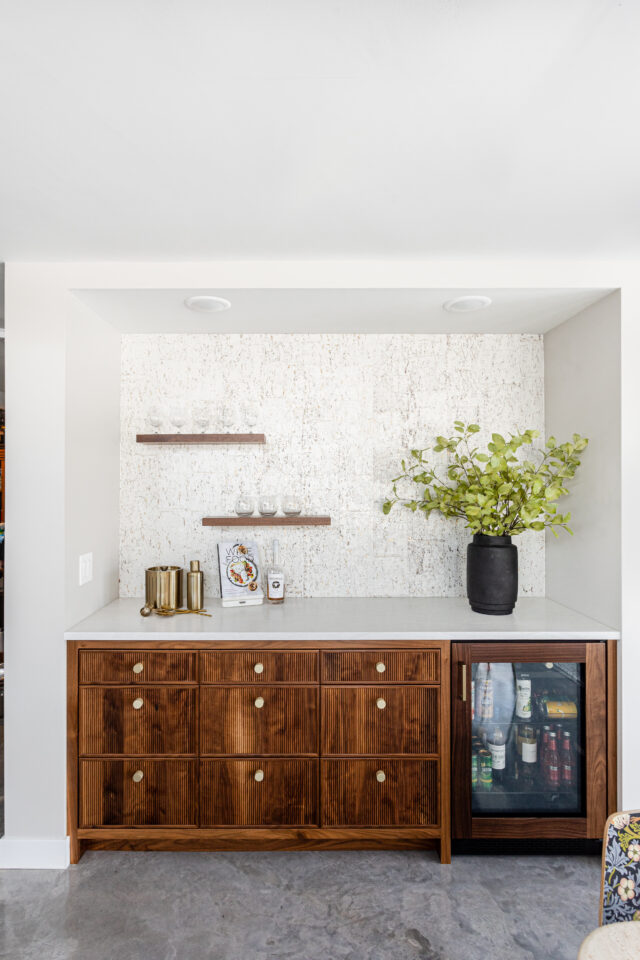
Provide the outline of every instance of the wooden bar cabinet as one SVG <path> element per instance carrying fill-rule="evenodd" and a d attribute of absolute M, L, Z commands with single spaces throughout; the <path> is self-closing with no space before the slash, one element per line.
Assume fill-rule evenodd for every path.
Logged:
<path fill-rule="evenodd" d="M 448 641 L 297 642 L 293 641 L 193 641 L 96 642 L 76 640 L 68 642 L 68 802 L 72 860 L 76 863 L 85 849 L 228 850 L 347 848 L 439 848 L 441 862 L 450 862 L 450 673 Z"/>

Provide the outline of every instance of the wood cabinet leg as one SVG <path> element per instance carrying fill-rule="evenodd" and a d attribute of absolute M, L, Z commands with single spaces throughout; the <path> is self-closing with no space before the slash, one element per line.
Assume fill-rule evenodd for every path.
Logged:
<path fill-rule="evenodd" d="M 440 848 L 440 860 L 441 864 L 451 864 L 451 840 L 450 836 L 443 837 L 439 840 Z"/>

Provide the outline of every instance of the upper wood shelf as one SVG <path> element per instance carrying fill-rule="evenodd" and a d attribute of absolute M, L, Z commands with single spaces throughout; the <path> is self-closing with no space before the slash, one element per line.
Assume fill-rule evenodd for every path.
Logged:
<path fill-rule="evenodd" d="M 188 434 L 137 434 L 136 443 L 165 444 L 264 444 L 266 439 L 264 434 Z"/>
<path fill-rule="evenodd" d="M 331 518 L 327 516 L 250 516 L 244 517 L 236 516 L 228 517 L 205 517 L 202 521 L 202 526 L 307 526 L 331 525 Z"/>

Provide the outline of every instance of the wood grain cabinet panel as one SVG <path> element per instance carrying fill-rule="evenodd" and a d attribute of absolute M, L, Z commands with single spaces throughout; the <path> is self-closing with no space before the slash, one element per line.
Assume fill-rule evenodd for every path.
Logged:
<path fill-rule="evenodd" d="M 322 691 L 322 753 L 328 755 L 437 754 L 439 749 L 440 687 L 402 686 L 389 686 L 375 687 L 324 687 Z"/>
<path fill-rule="evenodd" d="M 79 826 L 84 828 L 111 825 L 150 826 L 197 826 L 197 811 L 196 760 L 129 760 L 81 760 L 79 764 Z"/>
<path fill-rule="evenodd" d="M 322 677 L 324 683 L 381 683 L 385 682 L 408 683 L 438 683 L 440 679 L 440 650 L 435 649 L 408 651 L 382 650 L 366 650 L 326 652 L 322 653 Z"/>
<path fill-rule="evenodd" d="M 314 687 L 253 686 L 204 686 L 200 688 L 200 754 L 205 755 L 241 755 L 318 754 L 317 717 L 318 688 Z"/>
<path fill-rule="evenodd" d="M 317 681 L 318 665 L 318 654 L 314 652 L 284 652 L 257 650 L 255 651 L 209 651 L 200 653 L 200 678 L 202 683 L 309 683 Z"/>
<path fill-rule="evenodd" d="M 160 686 L 154 687 L 92 687 L 79 688 L 79 755 L 101 755 L 196 754 L 196 741 L 195 709 L 197 688 Z"/>
<path fill-rule="evenodd" d="M 352 760 L 321 760 L 322 792 L 322 826 L 436 826 L 439 820 L 438 760 L 394 759 L 376 758 Z"/>
<path fill-rule="evenodd" d="M 79 680 L 80 684 L 91 683 L 133 684 L 160 682 L 187 683 L 197 681 L 197 652 L 183 651 L 84 651 L 79 651 Z"/>
<path fill-rule="evenodd" d="M 317 793 L 318 761 L 305 759 L 260 759 L 253 760 L 204 760 L 200 766 L 200 817 L 202 826 L 308 826 L 317 824 Z"/>

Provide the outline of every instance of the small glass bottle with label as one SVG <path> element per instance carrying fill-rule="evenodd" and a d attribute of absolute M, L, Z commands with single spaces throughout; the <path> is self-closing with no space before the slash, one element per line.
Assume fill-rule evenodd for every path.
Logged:
<path fill-rule="evenodd" d="M 279 540 L 274 540 L 272 546 L 272 562 L 268 567 L 266 573 L 266 593 L 268 601 L 275 604 L 279 604 L 284 602 L 285 588 L 285 574 L 283 569 L 280 564 L 279 551 Z"/>

